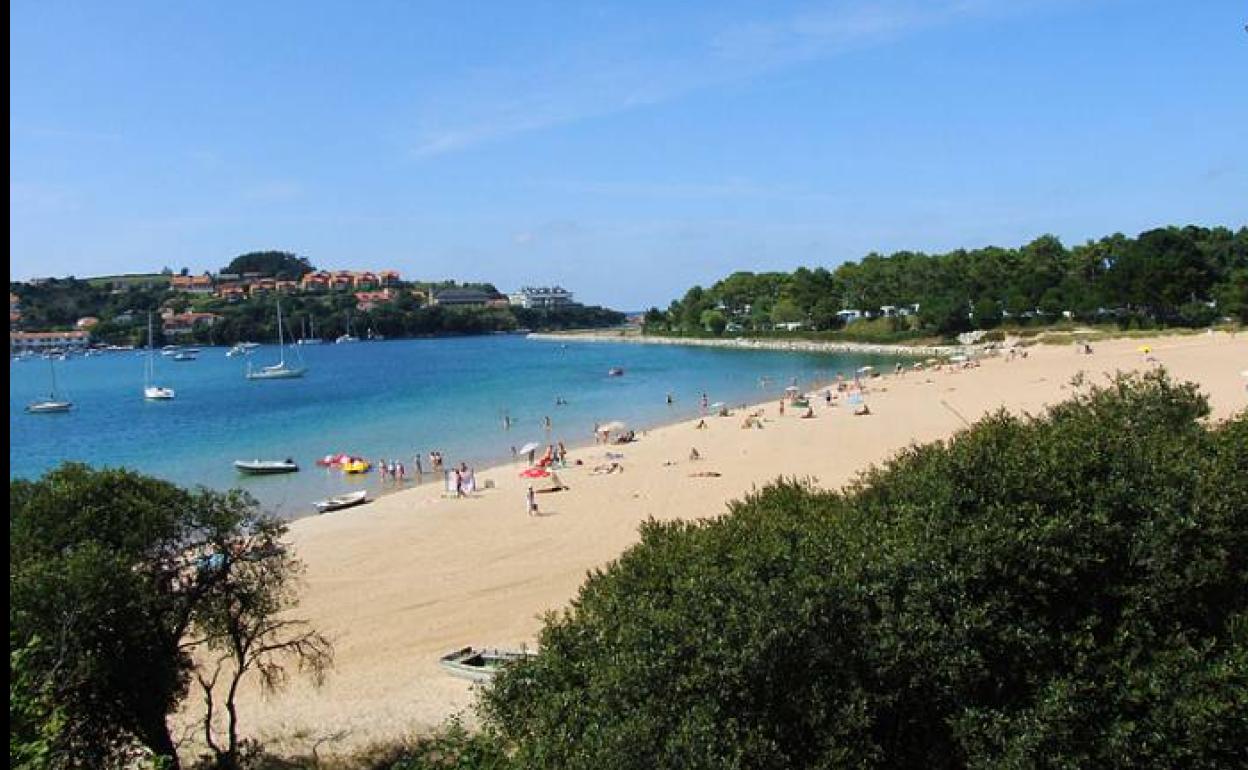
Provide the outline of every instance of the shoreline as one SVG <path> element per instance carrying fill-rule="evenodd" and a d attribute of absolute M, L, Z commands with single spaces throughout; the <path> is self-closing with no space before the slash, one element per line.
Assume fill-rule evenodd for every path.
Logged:
<path fill-rule="evenodd" d="M 612 332 L 593 330 L 558 333 L 552 332 L 530 333 L 526 338 L 541 341 L 674 345 L 819 353 L 856 353 L 919 357 L 952 355 L 984 348 L 980 344 L 941 346 L 819 341 L 802 339 L 780 340 L 745 338 L 656 337 L 637 334 L 628 335 L 618 330 Z"/>
<path fill-rule="evenodd" d="M 1151 367 L 1132 339 L 1098 343 L 1094 356 L 1081 356 L 1061 346 L 1033 346 L 1027 359 L 986 358 L 979 368 L 913 372 L 868 379 L 871 416 L 853 417 L 846 406 L 827 407 L 821 398 L 813 402 L 817 419 L 802 420 L 791 410 L 780 418 L 772 398 L 748 408 L 764 410 L 763 429 L 741 430 L 743 411 L 728 418 L 706 417 L 707 430 L 694 429 L 698 416 L 649 429 L 630 445 L 569 447 L 569 456 L 586 464 L 555 470 L 570 490 L 538 496 L 542 516 L 524 514 L 524 461 L 477 469 L 478 493 L 469 499 L 444 499 L 441 480 L 395 490 L 364 506 L 292 521 L 288 539 L 307 568 L 301 606 L 294 613 L 335 639 L 337 665 L 320 691 L 296 677 L 288 691 L 266 698 L 249 689 L 239 701 L 245 732 L 283 750 L 299 751 L 316 738 L 344 732 L 329 751 L 349 751 L 371 742 L 435 727 L 450 715 L 467 713 L 471 725 L 472 685 L 443 673 L 436 663 L 441 654 L 466 645 L 534 647 L 543 612 L 563 610 L 591 571 L 605 566 L 637 541 L 637 527 L 647 519 L 690 521 L 724 514 L 726 504 L 781 476 L 810 479 L 821 488 L 838 489 L 869 467 L 886 461 L 907 445 L 946 438 L 991 411 L 1034 412 L 1071 395 L 1071 378 L 1082 371 L 1094 383 L 1110 372 Z M 1155 338 L 1152 352 L 1177 380 L 1199 381 L 1218 418 L 1245 408 L 1243 369 L 1248 366 L 1248 340 L 1219 336 Z M 622 454 L 623 473 L 592 475 L 606 451 Z M 703 459 L 688 460 L 692 446 Z"/>

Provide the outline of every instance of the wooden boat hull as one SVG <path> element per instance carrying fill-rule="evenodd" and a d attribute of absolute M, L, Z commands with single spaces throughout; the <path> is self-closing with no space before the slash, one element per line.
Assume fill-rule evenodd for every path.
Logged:
<path fill-rule="evenodd" d="M 537 656 L 535 652 L 524 650 L 509 650 L 505 649 L 465 647 L 447 654 L 440 659 L 439 664 L 442 668 L 452 675 L 480 682 L 489 681 L 505 666 Z"/>

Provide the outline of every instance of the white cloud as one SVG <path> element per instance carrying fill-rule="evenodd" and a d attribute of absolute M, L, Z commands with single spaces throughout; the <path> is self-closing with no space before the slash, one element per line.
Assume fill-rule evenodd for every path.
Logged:
<path fill-rule="evenodd" d="M 1002 8 L 1000 0 L 932 0 L 927 2 L 892 0 L 829 3 L 782 19 L 742 21 L 724 25 L 698 40 L 682 54 L 663 57 L 640 56 L 635 52 L 592 49 L 522 68 L 501 68 L 479 71 L 463 82 L 449 84 L 443 98 L 425 94 L 426 123 L 411 148 L 412 157 L 422 159 L 454 152 L 513 135 L 630 110 L 671 100 L 696 91 L 751 79 L 777 70 L 827 58 L 851 49 L 882 44 L 927 27 L 990 14 Z"/>

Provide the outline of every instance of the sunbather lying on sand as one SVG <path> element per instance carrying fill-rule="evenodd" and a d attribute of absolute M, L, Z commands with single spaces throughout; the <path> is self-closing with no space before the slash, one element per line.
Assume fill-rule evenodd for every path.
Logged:
<path fill-rule="evenodd" d="M 692 477 L 719 477 L 723 474 L 713 471 L 700 471 L 698 472 L 690 473 L 689 476 Z"/>
<path fill-rule="evenodd" d="M 599 464 L 592 469 L 590 475 L 607 475 L 617 473 L 622 473 L 624 469 L 620 463 L 614 461 L 610 463 Z"/>

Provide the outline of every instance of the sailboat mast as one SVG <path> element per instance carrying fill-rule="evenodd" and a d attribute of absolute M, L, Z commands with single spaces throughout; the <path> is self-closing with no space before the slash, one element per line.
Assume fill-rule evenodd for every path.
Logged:
<path fill-rule="evenodd" d="M 279 336 L 278 340 L 279 348 L 279 363 L 284 366 L 284 347 L 282 327 L 282 317 L 280 303 L 278 299 L 277 304 L 278 330 Z"/>

